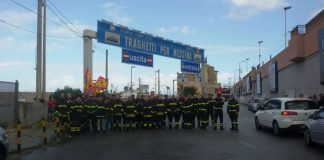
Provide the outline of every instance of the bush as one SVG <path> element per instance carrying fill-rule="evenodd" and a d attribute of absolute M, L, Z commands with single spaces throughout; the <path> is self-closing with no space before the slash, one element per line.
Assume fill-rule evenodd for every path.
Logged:
<path fill-rule="evenodd" d="M 79 95 L 81 95 L 82 92 L 81 91 L 79 88 L 72 88 L 68 86 L 66 86 L 62 89 L 58 88 L 53 94 L 52 97 L 56 100 L 58 100 L 59 99 L 61 94 L 64 93 L 65 95 L 70 94 L 71 94 L 73 98 L 74 98 Z"/>

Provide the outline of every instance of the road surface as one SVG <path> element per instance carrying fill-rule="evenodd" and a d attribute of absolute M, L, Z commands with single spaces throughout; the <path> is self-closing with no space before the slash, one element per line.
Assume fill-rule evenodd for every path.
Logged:
<path fill-rule="evenodd" d="M 163 130 L 140 130 L 129 132 L 124 132 L 112 131 L 105 134 L 85 135 L 81 135 L 63 143 L 52 146 L 45 149 L 40 149 L 21 156 L 20 159 L 25 160 L 83 160 L 108 159 L 153 160 L 176 160 L 180 159 L 193 160 L 206 160 L 210 159 L 217 160 L 288 160 L 296 160 L 300 159 L 315 160 L 324 160 L 324 146 L 310 147 L 304 146 L 302 134 L 296 134 L 292 135 L 288 134 L 278 137 L 274 136 L 270 131 L 257 131 L 254 126 L 254 114 L 248 111 L 246 106 L 241 106 L 241 111 L 239 115 L 239 132 L 229 131 L 230 125 L 227 114 L 225 117 L 225 131 L 213 131 L 210 127 L 207 131 L 198 129 L 184 130 L 171 130 L 167 129 Z"/>

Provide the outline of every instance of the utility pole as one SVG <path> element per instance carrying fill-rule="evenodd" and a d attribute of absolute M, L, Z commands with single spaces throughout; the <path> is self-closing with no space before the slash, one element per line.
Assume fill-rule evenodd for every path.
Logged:
<path fill-rule="evenodd" d="M 105 69 L 105 77 L 107 83 L 108 81 L 108 49 L 106 49 L 106 56 Z M 106 90 L 107 92 L 108 90 L 108 84 Z"/>
<path fill-rule="evenodd" d="M 158 69 L 157 73 L 158 71 L 158 94 L 160 97 L 160 69 Z"/>
<path fill-rule="evenodd" d="M 141 78 L 139 76 L 139 92 L 141 95 Z"/>
<path fill-rule="evenodd" d="M 131 85 L 130 83 L 131 89 L 129 90 L 133 91 L 133 87 L 132 74 L 133 68 L 135 68 L 135 66 L 131 66 Z"/>
<path fill-rule="evenodd" d="M 46 89 L 46 0 L 44 0 L 43 3 L 44 10 L 43 11 L 44 14 L 43 19 L 43 64 L 42 68 L 43 68 L 42 86 L 42 90 L 41 99 L 43 100 L 45 99 Z"/>
<path fill-rule="evenodd" d="M 38 0 L 38 4 L 37 21 L 37 50 L 36 48 L 37 53 L 36 64 L 36 99 L 39 100 L 41 96 L 42 80 L 42 60 L 42 0 Z"/>
<path fill-rule="evenodd" d="M 259 67 L 261 67 L 260 61 L 261 57 L 261 53 L 260 46 L 262 42 L 263 44 L 263 41 L 259 41 L 258 44 L 259 42 Z"/>

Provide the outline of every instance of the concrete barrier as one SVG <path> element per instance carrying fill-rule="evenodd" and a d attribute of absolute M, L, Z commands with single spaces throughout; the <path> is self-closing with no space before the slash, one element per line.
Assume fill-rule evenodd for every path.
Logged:
<path fill-rule="evenodd" d="M 47 119 L 47 115 L 48 109 L 46 103 L 36 102 L 19 102 L 18 107 L 18 118 L 19 118 L 21 122 L 23 127 L 34 127 L 38 125 L 39 125 L 40 120 L 43 118 Z"/>

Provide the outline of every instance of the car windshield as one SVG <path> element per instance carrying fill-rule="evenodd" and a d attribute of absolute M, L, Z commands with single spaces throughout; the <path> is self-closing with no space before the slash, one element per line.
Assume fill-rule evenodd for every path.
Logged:
<path fill-rule="evenodd" d="M 315 103 L 311 101 L 303 100 L 296 100 L 294 101 L 290 101 L 285 103 L 285 109 L 288 110 L 299 110 L 312 109 L 316 109 L 319 107 L 316 107 Z"/>

